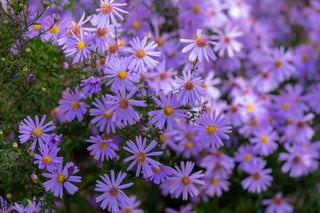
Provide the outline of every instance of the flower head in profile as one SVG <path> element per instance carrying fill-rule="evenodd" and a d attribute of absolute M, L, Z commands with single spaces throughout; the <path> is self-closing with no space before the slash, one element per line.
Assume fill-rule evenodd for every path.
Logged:
<path fill-rule="evenodd" d="M 142 169 L 143 174 L 145 178 L 147 178 L 153 175 L 153 169 L 151 168 L 160 169 L 160 163 L 150 158 L 152 156 L 157 156 L 162 154 L 162 152 L 149 152 L 153 149 L 154 149 L 157 144 L 158 143 L 154 140 L 147 146 L 146 147 L 147 138 L 142 139 L 142 137 L 140 136 L 136 136 L 136 143 L 138 144 L 132 143 L 134 142 L 130 140 L 126 142 L 127 146 L 123 147 L 124 149 L 133 154 L 134 155 L 125 159 L 124 158 L 124 162 L 132 161 L 127 170 L 128 171 L 133 168 L 133 166 L 137 165 L 136 176 L 138 177 Z"/>
<path fill-rule="evenodd" d="M 26 141 L 31 140 L 33 141 L 30 147 L 30 151 L 34 151 L 37 142 L 39 142 L 39 147 L 44 147 L 46 141 L 49 136 L 49 135 L 45 133 L 48 132 L 56 128 L 54 125 L 53 121 L 48 122 L 50 123 L 44 124 L 46 118 L 45 114 L 39 121 L 39 118 L 36 114 L 35 118 L 35 122 L 32 120 L 30 116 L 27 116 L 19 126 L 19 132 L 20 134 L 19 139 L 21 143 L 25 143 Z"/>
<path fill-rule="evenodd" d="M 97 180 L 95 191 L 102 192 L 104 193 L 96 198 L 96 202 L 101 202 L 100 207 L 105 210 L 107 206 L 108 207 L 108 211 L 115 212 L 119 211 L 119 206 L 125 206 L 130 204 L 130 200 L 127 196 L 122 190 L 123 189 L 127 188 L 133 185 L 133 183 L 123 184 L 125 185 L 120 185 L 126 176 L 126 173 L 123 173 L 120 171 L 117 178 L 115 177 L 114 170 L 111 170 L 111 180 L 107 174 L 101 175 L 100 178 L 104 181 Z"/>
<path fill-rule="evenodd" d="M 184 120 L 187 116 L 185 113 L 189 111 L 181 109 L 175 109 L 181 106 L 178 102 L 177 99 L 176 94 L 168 93 L 167 98 L 163 92 L 159 94 L 160 100 L 154 97 L 152 99 L 157 103 L 158 103 L 162 110 L 158 110 L 149 112 L 148 115 L 153 117 L 150 121 L 150 123 L 156 123 L 156 127 L 160 129 L 164 128 L 165 122 L 167 125 L 167 129 L 169 130 L 173 130 L 173 128 L 177 127 L 178 123 L 177 124 L 176 118 L 178 118 Z"/>
<path fill-rule="evenodd" d="M 113 158 L 117 156 L 118 155 L 114 152 L 117 151 L 118 151 L 118 146 L 114 143 L 113 139 L 111 139 L 105 140 L 100 137 L 102 136 L 97 135 L 96 137 L 92 136 L 90 136 L 90 139 L 86 140 L 88 142 L 93 144 L 87 148 L 90 152 L 91 155 L 94 155 L 94 159 L 104 161 L 104 159 L 108 160 Z"/>
<path fill-rule="evenodd" d="M 210 40 L 203 34 L 201 29 L 198 29 L 197 31 L 194 39 L 181 39 L 182 44 L 183 43 L 187 43 L 188 45 L 182 49 L 182 53 L 185 53 L 191 51 L 191 52 L 189 56 L 189 61 L 194 62 L 197 58 L 200 63 L 202 63 L 204 59 L 208 62 L 209 62 L 210 58 L 213 60 L 217 59 L 216 58 L 210 45 L 214 42 Z"/>
<path fill-rule="evenodd" d="M 63 196 L 63 186 L 72 196 L 78 189 L 78 187 L 77 187 L 70 182 L 81 182 L 81 177 L 79 176 L 74 176 L 73 174 L 77 173 L 79 171 L 78 167 L 73 164 L 75 163 L 69 162 L 65 165 L 64 169 L 62 169 L 62 164 L 57 164 L 55 169 L 51 171 L 49 172 L 51 173 L 44 173 L 42 174 L 43 176 L 51 179 L 43 183 L 43 187 L 44 186 L 46 191 L 52 191 L 54 194 L 54 196 L 60 196 L 61 199 Z"/>
<path fill-rule="evenodd" d="M 187 200 L 189 195 L 192 197 L 196 196 L 200 193 L 199 192 L 196 186 L 197 185 L 204 185 L 205 183 L 204 181 L 200 179 L 205 175 L 200 171 L 199 171 L 190 175 L 194 166 L 194 162 L 187 161 L 186 164 L 183 162 L 181 162 L 181 169 L 177 166 L 174 167 L 177 169 L 172 171 L 173 175 L 172 177 L 168 178 L 168 181 L 171 181 L 173 184 L 169 186 L 170 193 L 174 195 L 175 198 L 178 198 L 181 194 L 182 193 L 183 200 Z"/>

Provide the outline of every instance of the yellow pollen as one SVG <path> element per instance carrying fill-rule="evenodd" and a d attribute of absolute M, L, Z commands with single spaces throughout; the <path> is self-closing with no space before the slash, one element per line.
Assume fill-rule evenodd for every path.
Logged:
<path fill-rule="evenodd" d="M 40 137 L 42 135 L 42 131 L 38 128 L 37 128 L 33 130 L 34 134 L 38 137 Z"/>
<path fill-rule="evenodd" d="M 140 23 L 138 22 L 134 22 L 133 25 L 134 28 L 136 29 L 140 29 Z"/>
<path fill-rule="evenodd" d="M 171 186 L 177 182 L 175 181 L 171 181 L 170 183 L 170 187 Z"/>
<path fill-rule="evenodd" d="M 282 61 L 278 60 L 275 60 L 274 62 L 274 66 L 277 68 L 281 67 L 282 65 Z"/>
<path fill-rule="evenodd" d="M 193 11 L 196 15 L 197 14 L 200 12 L 200 8 L 198 6 L 194 6 L 196 7 L 193 7 Z"/>
<path fill-rule="evenodd" d="M 286 119 L 286 123 L 289 124 L 293 123 L 293 120 L 291 119 Z"/>
<path fill-rule="evenodd" d="M 161 168 L 159 165 L 159 169 L 153 168 L 153 171 L 156 173 L 160 173 L 162 169 Z"/>
<path fill-rule="evenodd" d="M 207 128 L 207 132 L 210 134 L 214 134 L 216 131 L 216 126 L 213 125 L 209 125 Z"/>
<path fill-rule="evenodd" d="M 164 44 L 164 40 L 162 38 L 158 38 L 157 40 L 156 38 L 156 44 L 157 42 L 158 46 L 162 47 Z"/>
<path fill-rule="evenodd" d="M 212 179 L 211 182 L 213 185 L 218 185 L 219 181 L 218 179 Z"/>
<path fill-rule="evenodd" d="M 288 103 L 284 103 L 283 105 L 283 109 L 288 110 L 289 108 L 289 104 Z"/>
<path fill-rule="evenodd" d="M 76 101 L 72 102 L 72 105 L 71 105 L 74 110 L 78 110 L 79 108 L 79 103 Z"/>
<path fill-rule="evenodd" d="M 125 44 L 123 40 L 120 40 L 119 44 L 120 46 L 124 46 Z"/>
<path fill-rule="evenodd" d="M 244 158 L 246 162 L 247 161 L 250 161 L 251 159 L 251 155 L 249 154 L 245 154 Z"/>
<path fill-rule="evenodd" d="M 59 27 L 55 25 L 50 29 L 50 31 L 51 33 L 56 34 L 59 32 Z"/>
<path fill-rule="evenodd" d="M 269 117 L 269 122 L 274 122 L 276 120 L 272 117 Z"/>
<path fill-rule="evenodd" d="M 57 177 L 57 182 L 60 184 L 62 184 L 64 181 L 66 177 L 66 175 L 62 174 L 58 174 Z"/>
<path fill-rule="evenodd" d="M 181 179 L 181 183 L 186 186 L 190 184 L 191 182 L 191 181 L 190 177 L 186 176 L 183 176 Z"/>
<path fill-rule="evenodd" d="M 40 28 L 40 25 L 33 25 L 33 29 L 36 31 L 40 30 L 41 26 Z"/>
<path fill-rule="evenodd" d="M 304 60 L 302 61 L 306 61 L 305 62 L 309 60 L 309 56 L 306 54 L 304 54 L 302 58 Z"/>
<path fill-rule="evenodd" d="M 192 142 L 188 142 L 185 147 L 188 149 L 192 148 L 193 147 L 193 143 Z"/>
<path fill-rule="evenodd" d="M 145 51 L 142 49 L 140 49 L 136 51 L 136 57 L 140 59 L 143 59 L 146 55 Z"/>
<path fill-rule="evenodd" d="M 109 113 L 108 114 L 108 110 L 105 110 L 104 113 L 105 117 L 109 119 L 111 119 L 113 115 L 113 112 Z"/>
<path fill-rule="evenodd" d="M 165 142 L 167 139 L 167 137 L 165 133 L 161 133 L 163 134 L 160 134 L 159 139 L 160 142 Z"/>
<path fill-rule="evenodd" d="M 99 142 L 99 146 L 103 149 L 104 149 L 109 145 L 105 142 Z"/>
<path fill-rule="evenodd" d="M 84 49 L 85 47 L 85 42 L 83 41 L 79 41 L 77 44 L 77 48 L 80 50 Z"/>
<path fill-rule="evenodd" d="M 118 72 L 118 77 L 122 80 L 126 79 L 127 75 L 128 74 L 124 71 L 122 70 Z"/>
<path fill-rule="evenodd" d="M 263 136 L 261 139 L 261 142 L 265 144 L 268 142 L 268 137 L 267 136 Z"/>
<path fill-rule="evenodd" d="M 50 156 L 46 155 L 48 156 L 44 156 L 43 159 L 43 160 L 46 164 L 50 164 L 52 160 Z"/>
<path fill-rule="evenodd" d="M 168 106 L 166 106 L 163 110 L 165 115 L 168 116 L 172 115 L 173 113 L 174 112 L 172 107 Z"/>
<path fill-rule="evenodd" d="M 251 111 L 254 111 L 254 105 L 251 104 L 247 106 L 247 109 Z"/>

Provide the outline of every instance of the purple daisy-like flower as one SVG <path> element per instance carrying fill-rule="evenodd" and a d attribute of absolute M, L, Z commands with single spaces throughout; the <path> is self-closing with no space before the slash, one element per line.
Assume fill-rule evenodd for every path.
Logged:
<path fill-rule="evenodd" d="M 74 163 L 70 162 L 68 162 L 65 166 L 63 170 L 62 169 L 62 164 L 57 164 L 55 169 L 49 172 L 52 172 L 50 173 L 45 173 L 41 174 L 45 177 L 50 178 L 52 179 L 43 183 L 43 187 L 44 186 L 46 191 L 47 191 L 51 190 L 54 194 L 54 196 L 58 196 L 59 195 L 61 199 L 63 195 L 63 186 L 72 196 L 78 189 L 78 187 L 77 187 L 70 182 L 81 182 L 81 177 L 79 176 L 74 176 L 73 174 L 77 173 L 79 170 L 77 166 L 74 166 Z"/>
<path fill-rule="evenodd" d="M 268 125 L 270 126 L 265 126 L 265 127 L 253 132 L 253 133 L 255 137 L 249 139 L 251 143 L 255 144 L 253 149 L 261 155 L 266 155 L 266 156 L 270 154 L 278 148 L 278 144 L 274 141 L 279 139 L 278 138 L 277 132 L 273 131 L 273 130 L 272 126 Z"/>
<path fill-rule="evenodd" d="M 115 0 L 100 0 L 100 8 L 95 10 L 99 13 L 93 17 L 91 21 L 92 25 L 102 28 L 106 27 L 107 29 L 111 24 L 115 25 L 118 24 L 116 18 L 120 19 L 120 21 L 123 21 L 124 19 L 121 14 L 122 13 L 127 13 L 129 12 L 122 9 L 120 8 L 127 5 L 127 3 L 118 3 L 117 4 Z"/>
<path fill-rule="evenodd" d="M 8 204 L 6 200 L 5 201 L 1 195 L 0 198 L 0 205 L 1 203 L 0 208 L 0 212 L 10 212 L 13 208 L 12 206 L 8 206 Z"/>
<path fill-rule="evenodd" d="M 15 205 L 13 209 L 14 209 L 20 213 L 27 213 L 40 212 L 41 208 L 41 207 L 44 203 L 43 198 L 41 198 L 39 202 L 36 201 L 36 197 L 33 197 L 33 200 L 27 200 L 28 203 L 26 208 L 22 205 L 17 203 L 14 203 Z M 43 210 L 43 212 L 48 212 L 47 210 Z"/>
<path fill-rule="evenodd" d="M 91 38 L 88 34 L 84 33 L 82 33 L 81 32 L 80 37 L 78 37 L 74 35 L 69 37 L 66 41 L 64 53 L 66 54 L 66 57 L 71 56 L 75 56 L 72 63 L 74 64 L 77 63 L 81 62 L 87 59 L 90 55 L 90 50 L 92 50 L 92 49 L 89 44 L 91 42 Z"/>
<path fill-rule="evenodd" d="M 175 109 L 181 106 L 178 102 L 176 94 L 168 93 L 167 98 L 163 92 L 159 94 L 160 100 L 154 97 L 152 98 L 155 102 L 159 104 L 162 109 L 162 110 L 151 111 L 147 114 L 154 117 L 150 120 L 150 123 L 156 123 L 155 126 L 160 129 L 164 128 L 165 122 L 167 125 L 167 129 L 169 130 L 173 130 L 173 128 L 177 127 L 178 123 L 177 124 L 176 117 L 184 121 L 187 116 L 185 113 L 189 112 L 187 110 L 179 109 Z"/>
<path fill-rule="evenodd" d="M 110 60 L 107 67 L 103 72 L 107 75 L 103 78 L 108 78 L 109 80 L 107 84 L 105 85 L 110 85 L 111 83 L 111 90 L 113 91 L 124 90 L 123 93 L 127 88 L 127 91 L 131 91 L 134 87 L 134 83 L 138 83 L 140 79 L 140 76 L 132 72 L 128 71 L 128 60 L 125 58 L 118 58 L 114 57 L 114 58 Z"/>
<path fill-rule="evenodd" d="M 183 200 L 187 200 L 188 199 L 188 195 L 189 193 L 191 197 L 197 196 L 199 193 L 198 188 L 197 190 L 196 184 L 199 185 L 204 185 L 205 183 L 204 181 L 200 179 L 205 175 L 203 173 L 202 175 L 202 170 L 197 172 L 190 175 L 194 166 L 194 163 L 190 161 L 187 161 L 186 164 L 183 162 L 181 162 L 181 169 L 177 166 L 174 167 L 177 169 L 172 171 L 173 175 L 173 177 L 169 177 L 167 180 L 172 182 L 173 184 L 169 186 L 170 193 L 174 195 L 176 199 L 177 198 L 182 194 Z"/>
<path fill-rule="evenodd" d="M 190 70 L 183 72 L 183 77 L 182 79 L 178 78 L 176 78 L 176 82 L 178 86 L 179 87 L 175 90 L 180 90 L 177 96 L 178 102 L 179 102 L 184 105 L 189 104 L 192 106 L 196 106 L 199 103 L 201 103 L 201 97 L 205 95 L 205 89 L 201 87 L 203 80 L 201 80 L 201 77 L 198 77 L 195 70 L 192 74 L 191 70 Z"/>
<path fill-rule="evenodd" d="M 159 184 L 165 181 L 172 173 L 172 168 L 168 166 L 163 165 L 159 165 L 159 169 L 153 167 L 153 175 L 147 179 L 154 182 L 152 183 Z"/>
<path fill-rule="evenodd" d="M 120 185 L 120 184 L 126 176 L 126 173 L 123 173 L 120 171 L 117 178 L 115 178 L 114 170 L 111 170 L 111 180 L 107 174 L 105 174 L 100 176 L 103 181 L 97 180 L 95 191 L 102 192 L 104 193 L 96 198 L 96 202 L 101 202 L 101 208 L 104 209 L 108 206 L 108 211 L 115 212 L 119 211 L 119 205 L 124 206 L 128 205 L 130 204 L 130 200 L 122 190 L 123 189 L 127 188 L 133 185 L 133 183 L 123 184 L 125 185 Z"/>
<path fill-rule="evenodd" d="M 255 192 L 259 193 L 268 189 L 266 188 L 271 185 L 271 181 L 273 180 L 273 177 L 267 174 L 271 173 L 272 169 L 263 169 L 267 162 L 261 159 L 256 159 L 249 163 L 244 165 L 243 170 L 248 173 L 250 174 L 250 176 L 242 181 L 241 183 L 244 189 L 248 189 L 249 192 Z"/>
<path fill-rule="evenodd" d="M 157 156 L 162 154 L 162 151 L 158 152 L 150 152 L 157 144 L 157 143 L 154 139 L 146 148 L 146 143 L 147 139 L 145 138 L 144 137 L 143 141 L 141 136 L 136 136 L 136 141 L 137 145 L 135 144 L 130 140 L 126 142 L 126 143 L 128 147 L 124 147 L 122 148 L 133 154 L 134 155 L 125 159 L 124 158 L 124 162 L 133 161 L 128 167 L 127 171 L 129 171 L 134 166 L 137 164 L 136 176 L 138 177 L 140 173 L 141 169 L 145 178 L 147 178 L 153 175 L 153 172 L 152 167 L 156 169 L 159 169 L 160 163 L 150 158 L 152 156 Z"/>
<path fill-rule="evenodd" d="M 61 142 L 61 140 L 62 134 L 58 135 L 55 133 L 53 133 L 49 135 L 47 139 L 47 145 L 50 147 L 57 147 Z"/>
<path fill-rule="evenodd" d="M 36 154 L 35 153 L 34 158 L 38 160 L 34 161 L 35 164 L 39 164 L 39 168 L 41 169 L 45 169 L 49 171 L 51 171 L 55 169 L 56 168 L 56 164 L 62 164 L 63 158 L 64 157 L 57 157 L 57 154 L 60 149 L 61 148 L 53 147 L 49 148 L 46 144 L 45 146 L 41 148 L 40 146 L 39 150 L 41 154 L 42 155 Z"/>
<path fill-rule="evenodd" d="M 213 44 L 214 42 L 209 40 L 204 34 L 203 34 L 201 29 L 198 29 L 195 36 L 195 39 L 181 39 L 180 41 L 183 43 L 188 43 L 188 45 L 182 49 L 182 53 L 185 53 L 190 51 L 191 49 L 191 52 L 189 56 L 189 61 L 195 61 L 197 58 L 201 64 L 205 58 L 208 63 L 210 58 L 215 61 L 217 57 L 214 54 L 212 49 L 209 44 Z"/>
<path fill-rule="evenodd" d="M 117 212 L 115 213 L 143 213 L 144 211 L 139 209 L 135 209 L 140 205 L 140 201 L 138 199 L 137 201 L 135 196 L 131 196 L 130 198 L 129 196 L 129 204 L 122 206 L 121 205 L 121 209 Z"/>
<path fill-rule="evenodd" d="M 109 111 L 111 107 L 112 108 L 113 107 L 111 103 L 109 103 L 111 99 L 101 94 L 102 102 L 97 98 L 95 98 L 95 102 L 92 102 L 92 103 L 97 109 L 96 108 L 92 109 L 89 110 L 90 116 L 95 116 L 95 117 L 91 122 L 92 124 L 96 124 L 97 127 L 99 127 L 100 132 L 104 131 L 106 127 L 106 132 L 109 133 L 112 129 L 112 132 L 115 132 L 115 122 L 112 120 L 113 116 L 114 113 Z"/>
<path fill-rule="evenodd" d="M 74 90 L 76 91 L 73 91 L 68 88 L 67 91 L 63 92 L 63 100 L 59 100 L 60 108 L 61 108 L 61 112 L 66 113 L 65 116 L 68 121 L 72 121 L 76 116 L 78 120 L 78 121 L 82 121 L 83 117 L 83 114 L 86 113 L 87 109 L 86 108 L 90 106 L 85 104 L 85 103 L 79 101 L 83 98 L 83 94 L 79 89 L 78 87 Z"/>
<path fill-rule="evenodd" d="M 206 184 L 203 186 L 203 190 L 204 188 L 206 194 L 211 197 L 215 196 L 219 197 L 221 196 L 223 191 L 228 191 L 229 189 L 230 182 L 229 182 L 223 178 L 219 177 L 220 176 L 216 177 L 214 174 L 213 176 L 206 178 Z"/>
<path fill-rule="evenodd" d="M 95 94 L 100 91 L 101 91 L 101 84 L 102 86 L 100 78 L 93 76 L 92 76 L 87 79 L 82 80 L 81 82 L 82 82 L 80 86 L 84 87 L 81 89 L 85 92 L 89 92 L 91 96 L 92 95 Z"/>
<path fill-rule="evenodd" d="M 288 199 L 284 198 L 283 197 L 281 192 L 280 192 L 276 194 L 274 198 L 270 199 L 268 199 L 262 200 L 262 204 L 265 205 L 267 205 L 266 211 L 264 212 L 269 213 L 290 213 L 293 211 L 293 207 L 292 206 L 288 204 Z"/>
<path fill-rule="evenodd" d="M 141 42 L 138 37 L 137 37 L 130 41 L 131 48 L 129 50 L 128 48 L 128 53 L 131 53 L 131 56 L 128 57 L 129 63 L 128 69 L 131 70 L 137 71 L 140 73 L 146 72 L 148 68 L 149 69 L 155 68 L 157 66 L 158 62 L 150 56 L 157 57 L 159 57 L 161 53 L 153 50 L 159 45 L 153 41 L 152 41 L 148 43 L 148 38 L 146 37 L 145 36 Z"/>
<path fill-rule="evenodd" d="M 222 113 L 217 114 L 215 110 L 211 113 L 205 113 L 195 120 L 199 124 L 194 128 L 197 130 L 201 131 L 198 136 L 197 139 L 204 139 L 203 142 L 203 147 L 207 147 L 211 146 L 213 148 L 218 148 L 223 145 L 223 144 L 222 140 L 226 140 L 230 138 L 229 137 L 226 133 L 230 133 L 231 131 L 231 126 L 228 126 L 228 121 L 224 118 Z"/>
<path fill-rule="evenodd" d="M 123 121 L 125 125 L 128 122 L 131 126 L 133 123 L 133 119 L 137 121 L 139 120 L 139 116 L 137 112 L 134 110 L 132 106 L 137 106 L 144 107 L 148 106 L 144 103 L 146 101 L 141 101 L 130 99 L 130 98 L 136 94 L 137 88 L 134 88 L 126 97 L 124 90 L 120 90 L 120 94 L 117 90 L 116 95 L 117 96 L 106 95 L 106 98 L 110 98 L 113 100 L 108 102 L 108 103 L 112 105 L 111 109 L 107 112 L 109 113 L 113 112 L 114 114 L 112 118 L 114 122 L 118 122 Z"/>
<path fill-rule="evenodd" d="M 185 206 L 181 206 L 179 210 L 178 211 L 170 208 L 167 208 L 165 209 L 166 213 L 196 213 L 195 211 L 191 211 L 191 209 L 194 207 L 190 204 L 189 204 Z"/>
<path fill-rule="evenodd" d="M 27 116 L 19 126 L 19 132 L 20 134 L 19 139 L 21 143 L 25 143 L 26 141 L 31 140 L 33 141 L 29 149 L 34 152 L 34 150 L 38 141 L 40 147 L 44 147 L 46 141 L 49 135 L 45 133 L 54 129 L 55 129 L 54 122 L 52 121 L 44 125 L 45 119 L 46 119 L 46 115 L 44 115 L 39 122 L 39 118 L 36 114 L 35 118 L 35 122 L 32 120 L 30 116 Z"/>
<path fill-rule="evenodd" d="M 245 164 L 249 163 L 253 160 L 258 158 L 257 156 L 257 152 L 255 151 L 253 146 L 249 144 L 244 144 L 246 145 L 242 145 L 238 148 L 237 152 L 234 153 L 234 159 L 236 162 L 240 162 L 239 167 L 237 168 L 241 169 L 243 168 Z"/>
<path fill-rule="evenodd" d="M 105 140 L 103 139 L 98 135 L 96 137 L 92 136 L 90 136 L 90 139 L 86 140 L 87 142 L 94 143 L 94 144 L 88 147 L 87 150 L 91 151 L 90 154 L 93 155 L 94 155 L 94 159 L 104 161 L 104 159 L 109 160 L 109 158 L 111 159 L 117 156 L 118 155 L 114 152 L 119 150 L 117 146 L 112 139 Z"/>

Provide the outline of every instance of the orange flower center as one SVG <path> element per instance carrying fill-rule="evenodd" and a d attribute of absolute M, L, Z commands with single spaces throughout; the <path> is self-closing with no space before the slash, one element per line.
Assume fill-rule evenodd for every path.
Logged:
<path fill-rule="evenodd" d="M 141 152 L 138 152 L 136 155 L 136 162 L 137 160 L 140 164 L 141 163 L 145 162 L 146 158 L 146 157 L 145 153 Z"/>
<path fill-rule="evenodd" d="M 113 8 L 110 4 L 105 4 L 101 5 L 101 10 L 104 15 L 110 14 L 112 12 Z"/>
<path fill-rule="evenodd" d="M 123 110 L 127 110 L 129 108 L 130 104 L 128 100 L 124 98 L 120 100 L 119 103 L 119 108 Z"/>
<path fill-rule="evenodd" d="M 194 83 L 190 81 L 189 81 L 187 82 L 186 82 L 184 86 L 186 90 L 190 91 L 193 90 L 194 86 Z"/>
<path fill-rule="evenodd" d="M 119 192 L 118 188 L 114 186 L 109 189 L 109 194 L 113 197 L 117 197 L 117 196 Z"/>
<path fill-rule="evenodd" d="M 181 179 L 181 183 L 186 186 L 190 184 L 191 182 L 191 181 L 190 177 L 186 176 L 183 176 Z"/>
<path fill-rule="evenodd" d="M 136 57 L 140 59 L 142 59 L 146 56 L 146 52 L 142 49 L 140 49 L 136 51 Z"/>
<path fill-rule="evenodd" d="M 100 37 L 101 37 L 105 36 L 108 32 L 106 28 L 98 28 L 97 32 L 95 33 Z"/>

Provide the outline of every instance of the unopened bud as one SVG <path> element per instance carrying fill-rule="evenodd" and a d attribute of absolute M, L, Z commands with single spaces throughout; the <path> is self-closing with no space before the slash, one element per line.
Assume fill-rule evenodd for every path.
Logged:
<path fill-rule="evenodd" d="M 35 80 L 35 75 L 34 74 L 30 74 L 28 77 L 29 82 L 34 82 Z"/>
<path fill-rule="evenodd" d="M 38 176 L 34 173 L 32 173 L 30 177 L 31 177 L 32 181 L 36 183 L 38 178 Z"/>
<path fill-rule="evenodd" d="M 33 152 L 29 152 L 29 156 L 32 157 L 34 157 L 35 153 Z"/>
<path fill-rule="evenodd" d="M 31 48 L 28 47 L 24 50 L 27 52 L 31 52 Z"/>
<path fill-rule="evenodd" d="M 15 141 L 13 144 L 12 142 L 12 146 L 14 149 L 18 149 L 18 145 Z"/>
<path fill-rule="evenodd" d="M 96 166 L 99 168 L 101 168 L 103 165 L 101 161 L 99 159 L 96 163 Z"/>
<path fill-rule="evenodd" d="M 42 87 L 41 90 L 42 92 L 46 92 L 48 90 L 44 87 Z"/>
<path fill-rule="evenodd" d="M 12 196 L 11 193 L 7 193 L 6 196 L 7 199 L 11 199 Z"/>
<path fill-rule="evenodd" d="M 49 6 L 49 0 L 43 0 L 42 3 L 43 3 L 43 7 L 46 8 Z"/>
<path fill-rule="evenodd" d="M 59 21 L 60 17 L 61 16 L 57 13 L 55 13 L 53 17 L 54 19 L 54 21 L 55 23 Z"/>

